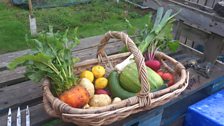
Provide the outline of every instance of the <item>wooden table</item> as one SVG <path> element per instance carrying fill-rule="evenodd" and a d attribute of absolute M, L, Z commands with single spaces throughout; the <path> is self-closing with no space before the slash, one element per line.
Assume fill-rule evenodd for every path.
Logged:
<path fill-rule="evenodd" d="M 12 108 L 13 118 L 13 123 L 15 126 L 15 116 L 17 107 L 19 106 L 23 109 L 25 109 L 27 105 L 30 107 L 31 119 L 31 126 L 39 126 L 44 124 L 54 119 L 48 116 L 45 112 L 43 107 L 41 85 L 33 82 L 24 77 L 23 74 L 25 71 L 23 67 L 17 68 L 16 70 L 12 71 L 7 70 L 6 66 L 9 61 L 28 52 L 30 50 L 21 51 L 0 55 L 0 122 L 1 126 L 6 126 L 7 113 L 9 108 Z M 145 111 L 131 116 L 121 121 L 111 124 L 115 126 L 122 125 L 130 126 L 133 125 L 146 126 L 153 125 L 151 126 L 164 125 L 182 125 L 184 117 L 186 111 L 188 106 L 208 96 L 208 95 L 221 89 L 224 87 L 224 77 L 223 75 L 224 65 L 217 63 L 210 78 L 204 78 L 191 70 L 191 78 L 190 85 L 186 91 L 182 95 L 168 103 L 160 107 L 158 107 L 150 111 Z M 102 36 L 93 37 L 82 39 L 80 44 L 73 51 L 73 55 L 80 58 L 81 61 L 92 58 L 96 57 L 97 44 Z M 109 44 L 107 45 L 106 50 L 108 54 L 113 54 L 118 53 L 123 44 L 115 40 L 111 40 Z M 172 55 L 173 57 L 178 59 L 184 62 L 188 58 L 192 56 L 191 50 L 187 49 L 188 51 L 182 49 L 177 53 Z M 57 126 L 69 126 L 73 124 L 60 122 Z M 24 111 L 23 114 L 23 120 L 25 120 L 24 117 Z"/>

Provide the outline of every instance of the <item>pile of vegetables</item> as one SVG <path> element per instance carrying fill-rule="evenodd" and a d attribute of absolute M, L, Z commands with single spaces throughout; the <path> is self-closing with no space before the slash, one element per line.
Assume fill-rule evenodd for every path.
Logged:
<path fill-rule="evenodd" d="M 92 87 L 91 88 L 92 96 L 89 102 L 84 108 L 86 109 L 91 108 L 104 106 L 108 105 L 112 103 L 112 100 L 110 96 L 109 95 L 109 91 L 104 88 L 106 88 L 108 84 L 108 80 L 104 76 L 106 72 L 105 68 L 103 66 L 99 65 L 94 65 L 91 70 L 85 70 L 81 72 L 80 76 L 81 80 L 87 80 L 91 83 Z"/>
<path fill-rule="evenodd" d="M 107 71 L 102 65 L 96 65 L 89 69 L 82 71 L 79 76 L 75 75 L 73 71 L 73 67 L 76 62 L 78 62 L 78 58 L 73 58 L 72 53 L 72 49 L 79 43 L 79 39 L 77 37 L 77 29 L 75 29 L 73 33 L 69 33 L 68 29 L 62 34 L 58 32 L 53 32 L 53 28 L 51 26 L 48 32 L 43 32 L 39 33 L 38 38 L 30 39 L 29 43 L 32 49 L 29 54 L 14 59 L 8 66 L 10 69 L 14 69 L 18 66 L 26 66 L 26 76 L 30 79 L 36 82 L 40 82 L 44 78 L 49 78 L 51 82 L 51 89 L 54 95 L 64 102 L 73 107 L 86 109 L 104 106 L 115 103 L 127 98 L 134 96 L 140 91 L 141 87 L 138 77 L 138 71 L 133 59 L 133 54 L 121 63 L 115 66 L 116 70 L 111 72 L 108 77 L 105 76 Z M 171 15 L 172 10 L 167 10 L 164 15 L 164 8 L 158 8 L 154 26 L 150 15 L 149 21 L 145 28 L 139 32 L 133 27 L 129 21 L 127 21 L 131 29 L 136 33 L 140 33 L 136 43 L 143 54 L 146 54 L 146 59 L 145 63 L 147 67 L 148 80 L 150 84 L 151 91 L 156 91 L 168 86 L 174 85 L 175 80 L 173 75 L 161 69 L 161 63 L 155 58 L 155 54 L 158 49 L 164 49 L 168 47 L 173 51 L 178 47 L 178 41 L 173 41 L 172 30 L 172 26 L 174 21 L 173 17 L 177 14 Z"/>

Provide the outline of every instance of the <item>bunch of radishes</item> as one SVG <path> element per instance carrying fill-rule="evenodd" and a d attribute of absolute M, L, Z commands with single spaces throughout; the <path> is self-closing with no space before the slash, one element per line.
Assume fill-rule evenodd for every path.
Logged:
<path fill-rule="evenodd" d="M 168 86 L 172 86 L 174 84 L 175 80 L 173 74 L 169 73 L 170 72 L 165 72 L 162 70 L 161 69 L 161 62 L 155 58 L 155 54 L 159 47 L 155 46 L 158 44 L 156 43 L 152 44 L 149 47 L 148 53 L 144 56 L 146 56 L 146 60 L 145 62 L 146 66 L 150 68 L 159 74 L 163 80 L 164 80 L 167 85 Z"/>

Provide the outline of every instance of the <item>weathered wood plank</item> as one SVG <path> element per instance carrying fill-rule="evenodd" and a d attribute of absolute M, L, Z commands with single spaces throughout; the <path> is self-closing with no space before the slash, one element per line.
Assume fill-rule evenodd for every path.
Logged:
<path fill-rule="evenodd" d="M 215 21 L 214 17 L 209 16 L 205 16 L 207 15 L 201 13 L 198 11 L 196 11 L 182 7 L 178 8 L 180 9 L 180 8 L 182 9 L 181 13 L 177 16 L 177 19 L 183 20 L 185 22 L 189 24 L 194 24 L 198 26 L 199 28 L 204 29 L 207 31 L 208 31 L 218 34 L 222 36 L 224 36 L 224 33 L 222 32 L 224 29 L 224 24 L 223 22 Z M 175 7 L 173 7 L 173 9 L 178 9 Z"/>
<path fill-rule="evenodd" d="M 198 4 L 199 4 L 204 6 L 206 1 L 207 0 L 198 0 Z"/>
<path fill-rule="evenodd" d="M 182 11 L 175 17 L 179 20 L 181 20 L 187 23 L 188 24 L 192 24 L 197 25 L 198 28 L 217 34 L 221 36 L 224 36 L 224 20 L 222 17 L 218 16 L 206 11 L 200 10 L 200 9 L 189 6 L 186 6 L 183 2 L 185 1 L 179 0 L 159 0 L 166 9 L 170 8 L 177 11 L 181 9 Z M 153 9 L 155 10 L 159 7 L 157 6 L 153 6 L 150 4 L 154 2 L 150 1 L 148 1 L 148 6 Z"/>
<path fill-rule="evenodd" d="M 1 77 L 0 82 L 0 88 L 4 87 L 5 86 L 13 85 L 24 81 L 27 80 L 23 74 L 25 72 L 25 68 L 24 67 L 20 67 L 14 70 L 10 70 L 0 71 L 0 79 Z"/>
<path fill-rule="evenodd" d="M 164 109 L 164 113 L 163 118 L 161 124 L 161 126 L 166 126 L 172 124 L 172 122 L 173 122 L 180 116 L 185 113 L 186 113 L 188 106 L 192 105 L 192 104 L 197 102 L 198 101 L 202 100 L 202 99 L 207 97 L 208 95 L 209 94 L 204 94 L 202 89 L 202 91 L 198 91 L 198 92 L 192 95 L 190 95 L 187 97 L 177 101 L 177 102 L 171 105 Z"/>
<path fill-rule="evenodd" d="M 128 117 L 121 121 L 111 124 L 110 126 L 116 126 L 120 125 L 127 126 L 131 126 L 135 124 L 139 124 L 139 126 L 159 126 L 161 118 L 162 118 L 163 108 L 157 108 L 159 109 L 154 109 L 152 110 L 139 113 L 133 115 Z M 30 107 L 31 125 L 34 126 L 39 126 L 55 118 L 48 116 L 44 109 L 43 104 L 44 103 L 40 103 L 40 104 L 33 106 Z M 6 116 L 7 112 L 4 116 L 0 116 L 0 122 L 3 122 L 1 126 L 6 126 L 7 114 Z M 13 109 L 12 114 L 13 112 L 13 116 L 12 125 L 15 125 L 16 123 L 16 109 Z M 62 122 L 58 122 L 60 123 L 55 126 L 74 126 L 74 124 Z M 25 110 L 22 110 L 22 120 L 25 120 L 25 116 L 24 112 Z M 149 122 L 147 122 L 147 120 L 151 122 L 150 123 L 150 125 L 147 125 Z M 24 123 L 23 126 L 25 126 Z M 25 107 L 23 108 L 25 109 Z"/>
<path fill-rule="evenodd" d="M 175 22 L 175 23 L 173 27 L 174 40 L 179 40 L 181 36 L 182 29 L 183 25 L 182 21 L 179 21 Z"/>
<path fill-rule="evenodd" d="M 25 104 L 31 104 L 36 101 L 38 101 L 40 100 L 42 96 L 41 89 L 41 85 L 37 84 L 34 83 L 30 81 L 25 81 L 27 82 L 20 83 L 16 85 L 11 86 L 3 88 L 0 89 L 0 98 L 1 96 L 0 103 L 0 114 L 2 114 L 7 111 L 7 110 L 9 107 L 13 108 L 19 106 L 21 106 Z"/>
<path fill-rule="evenodd" d="M 186 44 L 187 45 L 190 47 L 192 47 L 193 41 L 189 39 L 187 39 Z"/>
<path fill-rule="evenodd" d="M 202 0 L 202 3 L 201 1 L 198 1 L 198 3 L 196 2 L 190 2 L 192 1 L 184 2 L 184 3 L 180 0 L 174 0 L 181 3 L 182 4 L 194 9 L 202 11 L 208 13 L 214 13 L 214 12 L 212 8 L 205 5 L 204 6 L 205 3 L 204 2 L 207 2 L 205 1 L 203 2 L 204 1 Z"/>
<path fill-rule="evenodd" d="M 7 67 L 8 62 L 17 57 L 21 56 L 25 54 L 27 54 L 28 50 L 22 50 L 24 51 L 20 51 L 9 53 L 4 54 L 0 55 L 0 71 L 5 69 L 6 65 Z"/>
<path fill-rule="evenodd" d="M 204 59 L 206 61 L 213 63 L 216 61 L 218 55 L 221 54 L 222 49 L 223 51 L 224 45 L 224 38 L 220 36 L 213 34 L 209 37 L 205 43 Z"/>
<path fill-rule="evenodd" d="M 41 104 L 38 104 L 34 106 L 29 107 L 30 112 L 31 126 L 39 126 L 45 122 L 53 119 L 52 117 L 48 116 L 44 109 L 42 102 Z M 15 126 L 16 124 L 16 117 L 17 109 L 13 109 L 12 112 L 12 126 Z M 1 116 L 0 117 L 1 126 L 6 126 L 7 118 L 7 112 L 5 115 Z M 25 123 L 25 107 L 23 107 L 21 108 L 22 112 L 21 110 L 22 116 L 22 126 L 25 126 L 24 121 Z"/>
<path fill-rule="evenodd" d="M 195 28 L 186 24 L 183 24 L 182 27 L 181 32 L 181 36 L 183 36 L 187 38 L 188 39 L 192 40 L 196 42 L 203 43 L 207 40 L 208 40 L 208 39 L 211 34 L 205 32 L 201 30 Z"/>
<path fill-rule="evenodd" d="M 223 0 L 214 0 L 213 7 L 217 4 L 215 3 L 217 3 L 219 2 Z"/>
<path fill-rule="evenodd" d="M 205 5 L 212 8 L 214 3 L 214 0 L 207 0 Z"/>
<path fill-rule="evenodd" d="M 135 125 L 140 126 L 160 126 L 160 124 L 163 112 L 163 107 L 158 107 L 156 108 L 151 110 L 145 111 L 139 113 L 133 114 L 133 115 L 126 118 L 120 121 L 114 123 L 109 126 L 119 126 L 117 125 L 124 126 L 137 126 Z"/>
<path fill-rule="evenodd" d="M 75 57 L 79 57 L 81 61 L 92 58 L 96 58 L 97 54 L 96 56 L 97 51 L 97 47 L 92 47 L 94 48 L 89 48 L 80 50 L 73 52 L 73 56 Z M 119 42 L 115 42 L 111 43 L 107 45 L 106 46 L 105 50 L 108 55 L 114 54 L 119 52 L 122 47 L 123 47 L 123 43 Z"/>
<path fill-rule="evenodd" d="M 197 3 L 198 0 L 189 0 L 190 2 Z"/>
<path fill-rule="evenodd" d="M 183 115 L 181 116 L 169 125 L 167 126 L 184 126 L 185 115 Z"/>
<path fill-rule="evenodd" d="M 75 47 L 73 51 L 78 51 L 84 49 L 95 47 L 99 44 L 100 41 L 103 36 L 104 35 L 98 35 L 100 36 L 96 36 L 85 38 L 80 40 L 80 44 L 76 47 Z M 5 70 L 7 65 L 11 60 L 15 58 L 23 55 L 28 53 L 30 51 L 28 50 L 22 50 L 24 51 L 20 51 L 9 53 L 4 54 L 0 55 L 0 71 L 3 70 Z M 116 42 L 118 41 L 116 40 L 110 40 L 111 43 Z"/>

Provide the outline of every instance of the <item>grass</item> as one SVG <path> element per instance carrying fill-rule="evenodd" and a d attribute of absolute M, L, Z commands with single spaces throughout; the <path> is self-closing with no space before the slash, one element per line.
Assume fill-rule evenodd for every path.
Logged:
<path fill-rule="evenodd" d="M 1 4 L 0 5 L 0 30 L 0 53 L 5 53 L 10 51 L 14 51 L 24 49 L 26 48 L 26 44 L 25 42 L 24 35 L 29 32 L 28 31 L 26 24 L 27 24 L 25 18 L 23 19 L 25 20 L 18 20 L 18 16 L 20 16 L 16 14 L 23 14 L 26 12 L 23 10 L 12 7 L 13 8 L 5 6 L 7 5 Z"/>
<path fill-rule="evenodd" d="M 66 28 L 73 29 L 78 26 L 79 30 L 80 39 L 81 38 L 102 34 L 110 30 L 117 30 L 119 31 L 124 30 L 128 27 L 124 19 L 126 18 L 130 20 L 134 24 L 142 27 L 147 19 L 146 15 L 145 17 L 145 12 L 142 12 L 130 5 L 122 2 L 118 4 L 113 1 L 109 0 L 97 0 L 88 4 L 76 5 L 77 6 L 64 7 L 41 9 L 34 10 L 34 14 L 37 21 L 37 25 L 38 31 L 46 30 L 50 24 L 53 26 L 55 30 L 64 31 Z M 25 41 L 25 35 L 29 33 L 28 10 L 23 9 L 0 3 L 0 29 L 5 29 L 0 31 L 0 53 L 5 53 L 14 51 L 21 50 L 28 48 L 27 44 Z"/>

